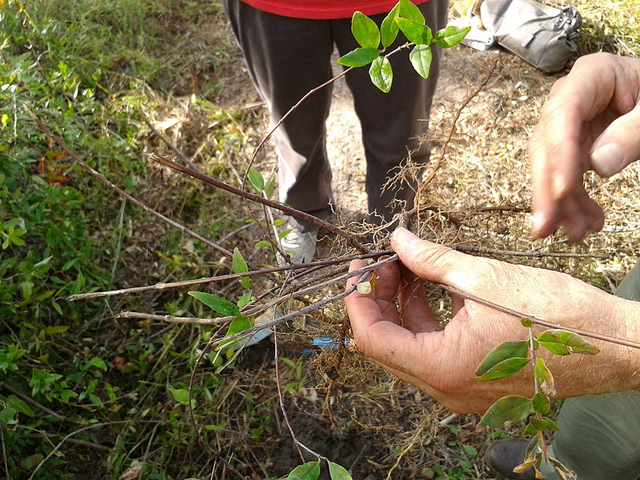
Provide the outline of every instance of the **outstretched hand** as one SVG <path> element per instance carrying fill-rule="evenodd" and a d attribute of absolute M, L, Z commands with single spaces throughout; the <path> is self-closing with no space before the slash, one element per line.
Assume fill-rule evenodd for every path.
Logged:
<path fill-rule="evenodd" d="M 525 370 L 508 379 L 485 382 L 473 379 L 475 370 L 488 352 L 502 342 L 527 338 L 528 332 L 517 318 L 456 295 L 452 295 L 452 317 L 445 328 L 441 328 L 428 305 L 424 291 L 425 280 L 448 285 L 499 305 L 570 327 L 615 334 L 617 322 L 622 320 L 616 302 L 626 302 L 564 274 L 465 255 L 438 244 L 420 240 L 406 229 L 399 229 L 392 235 L 392 247 L 398 254 L 403 265 L 389 264 L 376 271 L 378 279 L 371 293 L 363 294 L 356 291 L 345 299 L 356 344 L 359 350 L 401 378 L 415 385 L 452 410 L 465 413 L 485 411 L 496 399 L 508 394 L 533 395 L 532 377 Z M 577 354 L 560 360 L 550 359 L 549 364 L 556 375 L 556 386 L 560 397 L 594 393 L 603 388 L 614 389 L 605 378 L 607 373 L 583 369 L 584 375 L 576 374 Z M 617 346 L 609 346 L 596 356 L 599 364 L 612 363 L 619 353 Z M 364 266 L 362 262 L 354 261 L 351 270 Z M 553 370 L 553 361 L 559 366 Z"/>
<path fill-rule="evenodd" d="M 588 231 L 598 231 L 603 227 L 604 215 L 598 204 L 589 197 L 584 187 L 583 174 L 591 169 L 603 177 L 610 177 L 640 158 L 640 60 L 599 53 L 579 58 L 568 75 L 555 82 L 529 145 L 529 154 L 532 167 L 534 224 L 533 233 L 543 238 L 562 227 L 572 242 L 582 239 Z"/>

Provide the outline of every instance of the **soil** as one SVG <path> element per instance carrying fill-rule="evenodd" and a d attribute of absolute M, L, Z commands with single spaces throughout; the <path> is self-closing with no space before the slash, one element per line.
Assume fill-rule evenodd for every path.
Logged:
<path fill-rule="evenodd" d="M 608 208 L 609 224 L 626 233 L 623 238 L 609 225 L 607 235 L 594 235 L 577 245 L 568 245 L 560 234 L 546 241 L 534 240 L 529 233 L 530 180 L 526 155 L 527 142 L 551 84 L 558 76 L 544 75 L 513 55 L 497 50 L 479 52 L 460 45 L 446 51 L 433 108 L 428 139 L 433 146 L 432 161 L 424 178 L 434 178 L 418 199 L 427 208 L 414 229 L 422 236 L 444 242 L 512 251 L 529 252 L 533 250 L 602 253 L 606 257 L 563 261 L 540 257 L 518 258 L 518 262 L 560 270 L 598 282 L 604 288 L 613 290 L 638 255 L 640 213 L 620 201 L 612 201 L 613 194 L 637 188 L 637 168 L 605 182 L 589 176 L 586 180 L 594 196 Z M 300 463 L 302 449 L 295 448 L 290 430 L 301 444 L 348 469 L 355 479 L 471 478 L 494 479 L 480 460 L 484 450 L 496 435 L 519 434 L 513 428 L 491 435 L 476 433 L 477 415 L 453 415 L 416 388 L 399 381 L 356 353 L 316 351 L 301 358 L 298 347 L 284 348 L 283 356 L 295 363 L 303 358 L 303 381 L 289 368 L 281 372 L 280 385 L 299 385 L 288 390 L 283 403 L 287 418 L 282 415 L 274 385 L 273 345 L 268 340 L 246 350 L 229 376 L 230 383 L 243 386 L 229 392 L 216 408 L 220 411 L 238 412 L 248 402 L 247 393 L 274 407 L 267 415 L 275 420 L 258 444 L 221 431 L 218 438 L 221 462 L 216 478 L 284 476 Z M 328 152 L 334 173 L 333 187 L 338 217 L 347 223 L 362 217 L 366 200 L 364 192 L 364 155 L 360 138 L 361 132 L 344 79 L 335 83 L 332 108 L 328 123 Z M 265 134 L 266 114 L 237 55 L 237 61 L 217 75 L 227 86 L 215 100 L 217 107 L 234 111 L 253 111 L 259 121 L 253 134 L 258 139 Z M 275 169 L 275 154 L 268 144 L 257 166 L 266 173 Z M 228 431 L 247 432 L 248 421 L 229 416 Z M 318 254 L 322 258 L 332 255 L 333 239 L 322 238 Z M 338 338 L 341 332 L 332 326 L 314 333 Z M 500 259 L 513 261 L 513 257 L 497 255 Z M 307 461 L 314 456 L 302 451 Z M 442 298 L 435 299 L 442 310 Z"/>

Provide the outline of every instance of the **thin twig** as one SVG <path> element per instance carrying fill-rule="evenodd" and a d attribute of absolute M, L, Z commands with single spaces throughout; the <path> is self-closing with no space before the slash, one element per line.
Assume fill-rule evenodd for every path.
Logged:
<path fill-rule="evenodd" d="M 458 251 L 465 252 L 477 253 L 485 255 L 508 256 L 534 258 L 544 258 L 548 257 L 559 258 L 594 258 L 601 259 L 610 257 L 610 255 L 601 255 L 564 252 L 547 252 L 531 251 L 525 252 L 504 250 L 457 244 L 451 244 L 447 246 Z"/>
<path fill-rule="evenodd" d="M 151 423 L 155 424 L 160 423 L 166 423 L 166 421 L 142 420 L 125 420 L 121 421 L 115 421 L 99 423 L 86 426 L 68 434 L 55 446 L 47 456 L 42 459 L 30 475 L 28 480 L 33 480 L 36 474 L 49 459 L 56 454 L 56 453 L 62 446 L 62 445 L 72 437 L 89 429 L 113 425 L 118 425 L 132 423 Z"/>
<path fill-rule="evenodd" d="M 284 403 L 284 399 L 280 382 L 279 355 L 277 330 L 274 326 L 273 332 L 274 344 L 274 356 L 275 378 L 278 396 L 279 404 L 283 418 L 288 429 L 293 442 L 302 461 L 305 462 L 305 458 L 301 450 L 301 447 L 319 459 L 323 457 L 299 441 L 289 421 Z"/>
<path fill-rule="evenodd" d="M 75 294 L 66 298 L 70 301 L 83 300 L 87 300 L 126 294 L 134 294 L 157 290 L 185 287 L 207 283 L 235 280 L 247 277 L 261 276 L 283 271 L 306 269 L 319 266 L 330 266 L 349 262 L 356 259 L 361 259 L 376 258 L 385 255 L 391 254 L 393 252 L 379 252 L 373 253 L 348 256 L 330 260 L 324 260 L 302 264 L 296 264 L 279 267 L 255 270 L 247 272 L 221 275 L 168 283 L 164 282 L 160 282 L 150 286 L 134 287 L 109 291 L 82 293 L 84 294 Z"/>
<path fill-rule="evenodd" d="M 57 419 L 57 420 L 64 421 L 68 420 L 67 418 L 57 413 L 46 407 L 15 389 L 3 381 L 0 385 L 0 387 L 7 390 L 24 401 L 32 405 L 47 414 Z"/>
<path fill-rule="evenodd" d="M 430 183 L 432 182 L 445 158 L 448 146 L 453 136 L 459 118 L 463 111 L 471 101 L 474 98 L 483 90 L 491 78 L 499 62 L 496 60 L 490 70 L 486 77 L 481 83 L 464 101 L 457 111 L 446 139 L 443 145 L 440 156 L 432 168 L 432 171 L 427 179 L 421 185 L 417 196 L 419 197 L 420 192 L 425 190 Z M 416 205 L 413 209 L 405 213 L 406 218 L 411 218 L 424 209 L 428 209 L 431 207 Z"/>
<path fill-rule="evenodd" d="M 318 91 L 333 83 L 353 69 L 355 67 L 349 67 L 338 75 L 306 93 L 300 100 L 288 110 L 271 129 L 258 145 L 250 159 L 247 171 L 248 172 L 250 167 L 252 166 L 256 159 L 258 153 L 274 133 L 291 114 L 309 97 Z M 243 184 L 243 187 L 246 183 L 246 178 Z"/>
<path fill-rule="evenodd" d="M 197 179 L 205 183 L 234 194 L 247 200 L 279 210 L 287 215 L 311 222 L 319 227 L 324 227 L 332 233 L 340 236 L 344 238 L 355 248 L 359 251 L 364 253 L 368 253 L 367 248 L 362 245 L 349 233 L 334 225 L 313 215 L 307 213 L 293 208 L 281 203 L 272 201 L 261 196 L 233 186 L 181 165 L 157 154 L 150 154 L 150 158 L 174 170 Z"/>
<path fill-rule="evenodd" d="M 568 327 L 563 325 L 541 319 L 533 315 L 520 312 L 479 297 L 452 286 L 439 283 L 433 283 L 451 293 L 504 313 L 508 314 L 520 319 L 525 318 L 529 319 L 532 323 L 549 328 L 556 329 L 563 329 L 583 336 L 633 348 L 640 349 L 640 343 L 635 342 L 628 340 L 622 339 L 604 334 L 596 333 L 572 327 Z"/>
<path fill-rule="evenodd" d="M 8 464 L 8 458 L 6 453 L 6 449 L 4 433 L 4 428 L 0 428 L 0 437 L 2 449 L 4 468 L 5 468 L 6 478 L 9 480 L 13 479 L 12 478 L 9 471 Z"/>
<path fill-rule="evenodd" d="M 142 114 L 147 125 L 150 129 L 154 135 L 155 135 L 161 140 L 188 166 L 194 170 L 198 171 L 198 167 L 178 148 L 174 145 L 155 128 L 150 121 L 145 113 L 140 109 L 140 113 Z"/>
<path fill-rule="evenodd" d="M 215 342 L 214 346 L 218 346 L 220 343 L 233 341 L 253 335 L 258 332 L 267 328 L 271 328 L 281 323 L 289 320 L 298 316 L 306 314 L 345 298 L 357 289 L 358 283 L 369 281 L 372 278 L 372 271 L 387 263 L 390 263 L 399 260 L 395 254 L 390 257 L 349 273 L 346 278 L 362 275 L 362 278 L 355 284 L 341 293 L 309 305 L 298 310 L 253 327 L 233 335 L 227 336 Z"/>
<path fill-rule="evenodd" d="M 150 314 L 141 312 L 127 311 L 123 311 L 116 315 L 116 319 L 141 319 L 167 322 L 172 323 L 180 323 L 206 325 L 217 325 L 225 323 L 229 321 L 227 318 L 222 319 L 220 318 L 205 318 L 183 317 L 177 317 L 169 315 Z"/>

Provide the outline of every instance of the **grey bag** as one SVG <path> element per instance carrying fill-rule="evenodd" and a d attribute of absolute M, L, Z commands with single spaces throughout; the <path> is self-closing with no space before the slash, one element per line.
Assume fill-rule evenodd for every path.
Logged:
<path fill-rule="evenodd" d="M 508 50 L 519 56 L 534 66 L 546 72 L 556 72 L 562 70 L 570 59 L 576 54 L 577 49 L 575 44 L 572 40 L 578 36 L 582 20 L 578 11 L 572 7 L 568 6 L 557 8 L 540 3 L 534 0 L 484 0 L 480 6 L 481 19 L 486 29 L 493 33 L 496 42 Z"/>

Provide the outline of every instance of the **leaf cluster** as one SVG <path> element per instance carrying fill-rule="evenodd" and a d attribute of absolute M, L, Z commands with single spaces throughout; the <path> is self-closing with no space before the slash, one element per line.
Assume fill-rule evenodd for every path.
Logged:
<path fill-rule="evenodd" d="M 362 67 L 370 64 L 369 74 L 373 84 L 383 92 L 388 93 L 392 87 L 393 79 L 393 70 L 388 57 L 385 52 L 396 40 L 401 31 L 408 41 L 403 48 L 411 48 L 409 58 L 416 72 L 425 79 L 429 76 L 432 60 L 432 45 L 442 48 L 448 48 L 457 44 L 463 39 L 470 29 L 453 26 L 449 26 L 433 34 L 419 8 L 409 0 L 400 0 L 382 21 L 380 27 L 370 18 L 359 11 L 355 12 L 352 18 L 352 32 L 360 47 L 341 57 L 338 62 L 347 67 Z"/>

